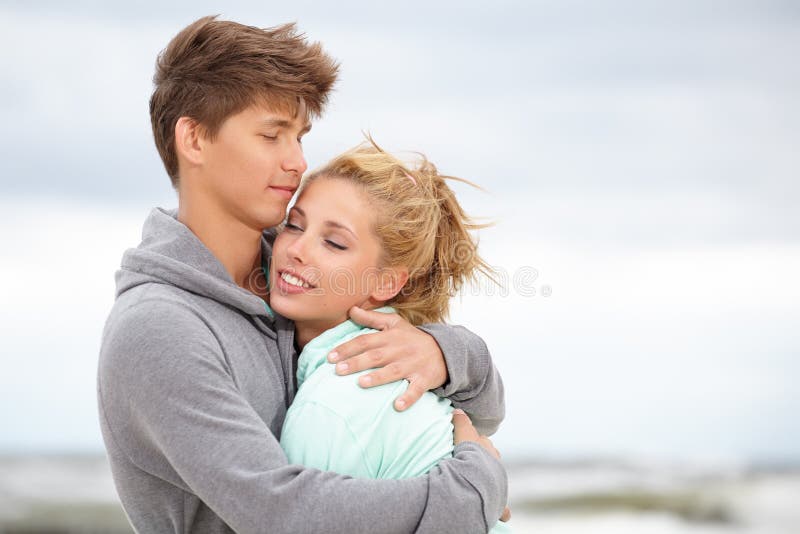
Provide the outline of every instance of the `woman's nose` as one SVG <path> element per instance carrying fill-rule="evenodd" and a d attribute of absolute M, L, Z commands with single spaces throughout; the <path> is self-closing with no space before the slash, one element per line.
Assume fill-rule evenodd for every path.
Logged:
<path fill-rule="evenodd" d="M 301 263 L 305 263 L 306 259 L 306 245 L 304 236 L 298 236 L 287 248 L 287 252 L 290 257 L 294 260 Z"/>

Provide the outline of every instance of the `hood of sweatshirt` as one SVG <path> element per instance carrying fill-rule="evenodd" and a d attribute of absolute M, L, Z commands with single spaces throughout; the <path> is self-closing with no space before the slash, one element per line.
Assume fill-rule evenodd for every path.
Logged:
<path fill-rule="evenodd" d="M 120 270 L 116 274 L 116 297 L 138 286 L 151 283 L 168 284 L 236 308 L 247 314 L 264 316 L 272 321 L 272 314 L 261 298 L 235 284 L 233 280 L 220 262 L 189 228 L 177 220 L 177 211 L 154 208 L 143 225 L 142 241 L 137 247 L 126 251 L 123 256 Z M 265 230 L 262 239 L 262 256 L 266 261 L 270 256 L 274 230 Z"/>

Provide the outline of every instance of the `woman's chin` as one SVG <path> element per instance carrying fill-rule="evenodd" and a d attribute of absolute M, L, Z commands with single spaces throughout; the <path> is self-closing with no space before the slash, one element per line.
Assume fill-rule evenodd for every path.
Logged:
<path fill-rule="evenodd" d="M 281 295 L 272 293 L 270 297 L 270 305 L 271 309 L 286 318 L 295 322 L 316 323 L 325 321 L 325 318 L 313 315 L 315 310 L 309 310 L 308 302 L 302 305 L 298 302 L 293 302 L 293 295 Z"/>
<path fill-rule="evenodd" d="M 269 304 L 270 308 L 282 316 L 291 320 L 297 320 L 297 310 L 289 303 L 288 303 L 284 297 L 274 295 L 274 293 L 270 295 Z"/>
<path fill-rule="evenodd" d="M 284 298 L 276 298 L 270 300 L 270 306 L 272 310 L 284 317 L 293 321 L 298 326 L 310 327 L 322 331 L 332 328 L 344 322 L 349 318 L 348 315 L 349 308 L 345 310 L 339 310 L 335 313 L 326 313 L 323 317 L 313 312 L 319 312 L 318 308 L 314 310 L 309 310 L 307 306 L 298 306 Z"/>

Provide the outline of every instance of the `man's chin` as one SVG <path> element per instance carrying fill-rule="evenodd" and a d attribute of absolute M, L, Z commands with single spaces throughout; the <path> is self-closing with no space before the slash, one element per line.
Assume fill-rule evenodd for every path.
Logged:
<path fill-rule="evenodd" d="M 273 212 L 268 214 L 264 213 L 260 214 L 257 218 L 259 228 L 263 231 L 269 229 L 273 228 L 277 226 L 283 222 L 285 218 L 286 211 L 285 209 L 279 212 Z"/>

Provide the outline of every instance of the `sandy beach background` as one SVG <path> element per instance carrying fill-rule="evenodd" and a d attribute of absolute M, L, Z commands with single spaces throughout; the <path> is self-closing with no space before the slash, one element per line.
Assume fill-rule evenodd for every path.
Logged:
<path fill-rule="evenodd" d="M 717 466 L 625 461 L 596 460 L 575 462 L 515 462 L 509 464 L 512 522 L 514 532 L 536 534 L 795 534 L 800 530 L 800 466 Z M 132 532 L 118 503 L 105 458 L 97 455 L 36 457 L 6 456 L 0 458 L 0 533 L 122 534 Z"/>

